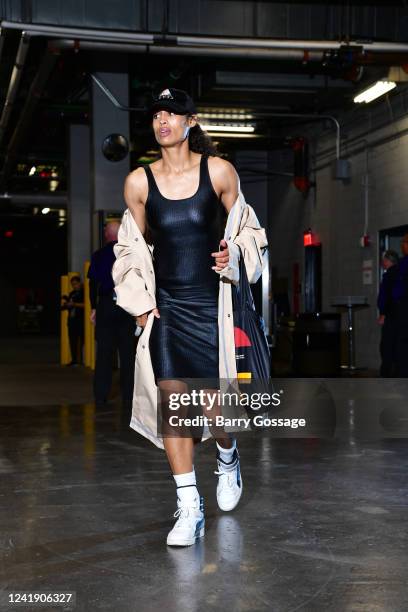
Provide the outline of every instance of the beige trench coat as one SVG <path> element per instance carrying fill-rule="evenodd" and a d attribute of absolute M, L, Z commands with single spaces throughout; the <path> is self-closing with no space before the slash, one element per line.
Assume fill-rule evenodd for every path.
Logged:
<path fill-rule="evenodd" d="M 224 239 L 227 241 L 230 255 L 229 264 L 218 273 L 220 277 L 218 307 L 219 352 L 219 379 L 234 381 L 237 376 L 236 370 L 232 304 L 231 283 L 239 283 L 239 246 L 243 254 L 249 281 L 254 284 L 260 276 L 266 260 L 263 256 L 268 245 L 265 231 L 260 225 L 253 208 L 247 204 L 240 188 L 239 194 L 227 217 Z M 118 235 L 118 241 L 114 248 L 116 259 L 112 272 L 117 300 L 117 304 L 133 316 L 137 316 L 156 308 L 155 291 L 155 278 L 153 266 L 153 247 L 147 244 L 130 211 L 125 210 Z M 158 391 L 155 381 L 149 350 L 149 339 L 155 316 L 150 312 L 147 319 L 147 323 L 139 339 L 136 353 L 134 394 L 130 427 L 144 436 L 160 448 L 164 448 L 162 439 L 157 433 L 157 417 Z M 210 437 L 204 433 L 203 439 Z"/>

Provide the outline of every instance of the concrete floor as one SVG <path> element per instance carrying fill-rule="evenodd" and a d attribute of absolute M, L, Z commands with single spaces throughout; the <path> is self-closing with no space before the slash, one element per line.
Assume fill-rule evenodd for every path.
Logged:
<path fill-rule="evenodd" d="M 0 475 L 1 586 L 3 591 L 76 591 L 76 611 L 148 612 L 255 611 L 292 612 L 299 609 L 312 612 L 391 612 L 408 610 L 407 518 L 408 502 L 407 488 L 408 454 L 406 439 L 362 441 L 354 439 L 273 439 L 265 432 L 240 434 L 239 441 L 245 490 L 240 506 L 232 513 L 222 513 L 216 508 L 214 445 L 211 441 L 199 446 L 195 463 L 201 491 L 206 503 L 206 536 L 201 543 L 186 549 L 169 549 L 164 540 L 174 521 L 175 491 L 164 454 L 131 430 L 116 404 L 98 412 L 92 403 L 42 405 L 34 400 L 32 406 L 0 406 Z M 56 608 L 23 607 L 32 610 L 61 610 Z"/>

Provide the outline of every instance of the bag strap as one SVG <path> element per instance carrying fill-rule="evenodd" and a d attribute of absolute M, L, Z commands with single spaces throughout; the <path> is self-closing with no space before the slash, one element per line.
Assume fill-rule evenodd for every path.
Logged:
<path fill-rule="evenodd" d="M 239 264 L 239 268 L 240 276 L 238 285 L 232 285 L 232 294 L 233 310 L 255 310 L 255 306 L 252 293 L 248 279 L 245 263 L 241 248 L 237 244 L 240 253 Z"/>

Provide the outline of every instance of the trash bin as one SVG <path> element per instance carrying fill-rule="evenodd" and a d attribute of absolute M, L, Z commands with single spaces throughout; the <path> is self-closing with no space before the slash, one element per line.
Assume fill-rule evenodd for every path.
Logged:
<path fill-rule="evenodd" d="M 333 377 L 340 376 L 340 339 L 341 317 L 338 313 L 318 313 L 299 313 L 295 318 L 295 325 L 293 333 L 293 367 L 295 376 L 314 377 L 312 376 Z"/>

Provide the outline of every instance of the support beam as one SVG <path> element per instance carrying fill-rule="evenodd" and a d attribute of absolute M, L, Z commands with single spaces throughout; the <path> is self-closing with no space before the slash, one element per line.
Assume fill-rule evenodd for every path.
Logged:
<path fill-rule="evenodd" d="M 69 130 L 69 156 L 68 221 L 68 269 L 82 271 L 85 261 L 89 260 L 91 253 L 91 188 L 90 165 L 90 128 L 86 125 L 71 124 Z"/>
<path fill-rule="evenodd" d="M 109 161 L 103 154 L 102 145 L 105 138 L 111 134 L 119 134 L 123 136 L 129 141 L 129 115 L 114 106 L 111 101 L 92 80 L 92 131 L 91 135 L 92 147 L 93 191 L 93 211 L 124 211 L 123 189 L 124 181 L 130 169 L 130 158 L 128 153 L 122 161 Z M 99 53 L 94 58 L 95 73 L 106 86 L 127 105 L 129 97 L 129 88 L 126 55 L 119 62 L 117 56 L 112 56 Z"/>

